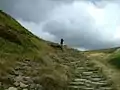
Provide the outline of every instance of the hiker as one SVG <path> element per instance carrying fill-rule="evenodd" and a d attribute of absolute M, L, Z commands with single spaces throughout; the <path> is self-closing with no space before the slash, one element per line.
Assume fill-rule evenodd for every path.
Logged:
<path fill-rule="evenodd" d="M 62 38 L 60 43 L 61 47 L 62 51 L 63 49 L 63 44 L 64 40 Z"/>

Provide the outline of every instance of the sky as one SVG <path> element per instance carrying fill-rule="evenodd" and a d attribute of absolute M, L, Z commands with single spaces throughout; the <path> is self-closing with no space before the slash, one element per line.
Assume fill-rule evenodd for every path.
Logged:
<path fill-rule="evenodd" d="M 16 19 L 22 25 L 28 29 L 34 34 L 46 40 L 59 43 L 61 38 L 63 38 L 65 42 L 64 43 L 69 46 L 81 50 L 87 50 L 100 49 L 107 48 L 116 47 L 120 46 L 120 1 L 118 0 L 8 0 L 0 0 L 0 9 L 4 10 L 6 12 Z"/>

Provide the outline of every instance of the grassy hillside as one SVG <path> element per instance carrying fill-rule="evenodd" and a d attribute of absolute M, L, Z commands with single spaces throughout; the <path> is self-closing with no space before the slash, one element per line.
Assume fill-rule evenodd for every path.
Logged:
<path fill-rule="evenodd" d="M 101 88 L 108 88 L 107 90 L 114 88 L 109 79 L 105 78 L 110 76 L 112 79 L 116 87 L 120 90 L 120 84 L 119 77 L 120 73 L 118 72 L 119 64 L 118 65 L 120 56 L 118 48 L 115 48 L 103 50 L 98 50 L 82 52 L 76 50 L 71 48 L 69 48 L 66 46 L 64 47 L 64 51 L 61 50 L 59 44 L 46 41 L 39 38 L 20 25 L 17 21 L 7 14 L 0 10 L 0 90 L 26 90 L 26 88 L 29 90 L 78 90 L 82 89 L 83 90 L 87 90 L 93 88 L 92 90 L 96 90 L 97 87 L 100 90 L 104 90 Z M 98 81 L 94 82 L 96 77 L 97 77 Z M 102 79 L 104 83 L 100 83 Z M 101 72 L 101 67 L 103 70 L 103 72 Z M 117 66 L 117 68 L 115 67 L 113 66 Z"/>
<path fill-rule="evenodd" d="M 4 65 L 0 65 L 4 67 L 5 66 L 11 64 L 9 65 L 14 65 L 14 64 L 17 58 L 18 59 L 22 59 L 31 58 L 29 59 L 39 58 L 41 51 L 43 54 L 44 49 L 49 49 L 49 48 L 44 41 L 41 40 L 35 36 L 30 32 L 23 27 L 14 19 L 7 14 L 2 11 L 0 11 L 0 60 L 5 62 L 7 63 L 1 63 Z M 13 61 L 13 62 L 11 61 L 12 59 Z M 5 68 L 7 68 L 6 66 Z"/>
<path fill-rule="evenodd" d="M 91 50 L 91 51 L 86 51 L 84 53 L 86 53 L 86 55 L 93 55 L 93 56 L 98 56 L 99 57 L 99 56 L 105 57 L 104 55 L 106 55 L 107 58 L 106 59 L 108 61 L 109 64 L 113 65 L 114 67 L 116 67 L 117 69 L 120 69 L 120 47 L 115 47 L 115 48 L 101 49 L 101 50 Z M 102 55 L 103 55 L 103 56 Z M 108 57 L 107 56 L 108 56 Z"/>
<path fill-rule="evenodd" d="M 108 78 L 112 78 L 112 80 L 114 83 L 117 89 L 120 90 L 120 76 L 119 78 L 120 74 L 120 48 L 118 47 L 114 48 L 107 49 L 99 50 L 88 51 L 84 52 L 86 56 L 90 59 L 91 59 L 92 62 L 96 64 L 96 66 L 102 67 L 102 71 L 105 73 Z"/>
<path fill-rule="evenodd" d="M 108 59 L 110 64 L 112 65 L 119 70 L 120 70 L 120 50 L 119 49 L 117 50 L 113 53 L 112 53 Z"/>
<path fill-rule="evenodd" d="M 26 75 L 32 78 L 35 77 L 40 76 L 35 81 L 40 84 L 44 86 L 45 88 L 49 90 L 48 88 L 52 88 L 52 90 L 56 89 L 54 88 L 64 88 L 68 80 L 68 76 L 69 72 L 67 66 L 63 65 L 55 59 L 52 59 L 52 58 L 55 54 L 56 53 L 54 48 L 49 45 L 48 42 L 45 41 L 41 39 L 34 35 L 26 29 L 20 25 L 17 21 L 7 14 L 0 10 L 0 82 L 2 82 L 6 87 L 12 84 L 11 82 L 13 78 L 8 79 L 7 77 L 12 75 L 10 74 L 17 75 L 14 73 L 24 73 L 24 75 Z M 26 68 L 25 70 L 21 71 L 15 71 L 17 67 L 21 68 L 25 67 Z M 29 64 L 30 62 L 32 66 L 31 67 L 27 66 L 19 66 L 23 64 Z M 26 69 L 31 68 L 30 70 L 28 70 Z M 30 61 L 26 63 L 23 62 Z M 20 65 L 19 64 L 17 63 L 20 63 Z M 31 71 L 32 70 L 32 73 Z"/>
<path fill-rule="evenodd" d="M 0 12 L 0 35 L 1 43 L 0 41 L 1 48 L 1 50 L 3 46 L 4 47 L 2 51 L 4 52 L 11 53 L 9 52 L 18 53 L 18 52 L 21 53 L 19 52 L 23 53 L 31 51 L 36 51 L 36 50 L 38 51 L 42 49 L 44 48 L 42 47 L 47 47 L 47 44 L 46 46 L 44 42 L 43 44 L 44 41 L 40 39 L 35 36 L 30 32 L 23 27 L 14 19 L 8 15 L 1 11 Z M 8 47 L 9 49 L 5 49 L 5 47 Z M 10 49 L 11 47 L 11 50 L 8 50 Z M 18 50 L 20 51 L 17 51 Z"/>

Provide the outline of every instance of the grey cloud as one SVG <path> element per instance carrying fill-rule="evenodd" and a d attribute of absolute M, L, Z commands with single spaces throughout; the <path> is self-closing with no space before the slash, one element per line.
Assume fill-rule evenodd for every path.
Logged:
<path fill-rule="evenodd" d="M 84 0 L 37 0 L 33 1 L 35 0 L 9 0 L 11 1 L 5 0 L 0 0 L 0 9 L 2 9 L 6 11 L 6 12 L 10 14 L 14 17 L 17 18 L 21 18 L 26 21 L 30 21 L 37 22 L 35 23 L 41 22 L 49 18 L 49 12 L 50 14 L 52 10 L 56 7 L 60 6 L 62 4 L 69 4 L 74 2 L 72 1 L 77 1 L 77 2 L 82 1 Z M 83 1 L 87 2 L 89 2 L 87 1 L 91 2 L 97 6 L 102 5 L 103 5 L 104 0 L 85 0 Z"/>
<path fill-rule="evenodd" d="M 78 27 L 79 28 L 75 28 L 78 26 L 75 27 L 75 25 L 71 25 L 73 24 L 67 26 L 65 23 L 61 23 L 56 21 L 51 21 L 47 23 L 46 23 L 43 29 L 43 30 L 48 32 L 56 37 L 55 41 L 58 42 L 59 42 L 60 39 L 63 38 L 65 39 L 65 44 L 66 44 L 73 47 L 77 47 L 89 49 L 93 49 L 113 47 L 117 46 L 116 43 L 111 42 L 107 41 L 106 42 L 103 38 L 102 40 L 102 36 L 101 34 L 96 32 L 91 32 L 97 28 L 93 27 L 91 26 L 93 26 L 91 22 L 89 21 L 88 20 L 86 24 L 86 21 L 82 22 Z M 118 45 L 120 45 L 119 43 Z"/>
<path fill-rule="evenodd" d="M 21 18 L 26 21 L 30 21 L 37 22 L 35 23 L 41 22 L 49 18 L 49 12 L 50 14 L 52 10 L 56 7 L 60 6 L 62 4 L 69 4 L 73 2 L 74 1 L 79 1 L 77 0 L 34 0 L 36 1 L 32 0 L 9 0 L 11 1 L 5 0 L 0 0 L 0 9 L 3 9 L 4 10 L 11 15 L 16 18 Z M 89 1 L 94 2 L 94 0 L 86 0 L 84 1 Z"/>
<path fill-rule="evenodd" d="M 8 2 L 8 0 L 5 0 L 4 2 L 0 4 L 0 8 L 1 6 L 1 4 L 5 3 L 5 6 L 2 6 L 2 8 L 16 18 L 22 18 L 23 20 L 30 21 L 38 22 L 42 21 L 47 18 L 47 15 L 50 10 L 54 7 L 54 3 L 53 3 L 48 0 L 34 0 L 36 1 L 30 0 L 12 0 L 10 4 L 6 2 Z M 9 6 L 9 8 L 5 7 L 8 6 Z"/>
<path fill-rule="evenodd" d="M 104 9 L 104 7 L 110 2 L 105 2 L 105 0 L 84 0 L 85 1 L 83 4 L 83 0 L 11 0 L 8 3 L 8 0 L 0 0 L 0 9 L 2 9 L 17 19 L 21 19 L 24 21 L 20 21 L 26 28 L 31 29 L 32 32 L 37 35 L 45 39 L 50 40 L 54 40 L 55 42 L 59 42 L 60 38 L 64 38 L 67 45 L 78 48 L 92 49 L 105 48 L 119 46 L 120 44 L 118 41 L 119 40 L 111 40 L 112 36 L 109 37 L 111 38 L 108 38 L 109 34 L 104 32 L 106 31 L 105 28 L 99 27 L 96 24 L 96 22 L 92 16 L 86 11 L 89 7 L 90 5 L 90 8 L 93 7 L 95 8 L 94 5 L 98 8 L 98 7 Z M 115 8 L 114 13 L 110 13 L 109 18 L 107 19 L 111 19 L 104 23 L 108 23 L 114 21 L 115 23 L 119 21 L 117 21 L 110 18 L 112 17 L 116 17 L 112 14 L 117 13 L 115 14 L 119 16 L 119 13 L 115 6 Z M 111 6 L 109 6 L 107 10 L 108 14 L 110 12 L 113 12 L 113 10 Z M 110 23 L 111 27 L 114 23 Z M 86 4 L 87 1 L 89 3 L 90 1 L 90 4 Z M 116 1 L 112 3 L 117 3 L 117 1 Z M 93 15 L 94 13 L 96 11 L 93 11 Z M 40 24 L 45 23 L 42 25 Z M 98 19 L 100 18 L 98 17 L 97 17 Z M 32 22 L 33 24 L 30 23 Z M 40 27 L 42 26 L 43 28 Z"/>
<path fill-rule="evenodd" d="M 41 22 L 47 19 L 48 19 L 49 15 L 49 14 L 51 11 L 53 9 L 57 6 L 61 5 L 61 4 L 73 2 L 75 0 L 10 0 L 10 2 L 7 0 L 0 0 L 0 9 L 2 9 L 6 11 L 6 12 L 10 14 L 14 17 L 17 18 L 21 18 L 26 21 L 30 21 L 37 22 L 35 23 Z"/>
<path fill-rule="evenodd" d="M 8 0 L 0 0 L 0 9 L 1 9 L 10 14 L 13 15 L 14 13 L 13 9 L 15 4 L 16 4 L 16 0 L 11 0 L 9 3 Z"/>
<path fill-rule="evenodd" d="M 120 24 L 120 23 L 116 20 L 119 19 L 119 15 L 117 17 L 116 14 L 110 13 L 112 12 L 117 12 L 117 13 L 118 15 L 117 9 L 120 8 L 113 5 L 113 7 L 109 6 L 110 7 L 106 7 L 106 9 L 101 12 L 108 10 L 106 11 L 108 11 L 104 20 L 100 15 L 100 17 L 97 16 L 97 19 L 98 21 L 95 20 L 95 17 L 90 15 L 87 10 L 89 8 L 88 4 L 82 3 L 79 2 L 78 4 L 77 2 L 72 5 L 74 6 L 70 6 L 70 5 L 56 9 L 55 14 L 52 18 L 54 19 L 52 20 L 50 20 L 44 24 L 43 31 L 47 31 L 48 32 L 56 37 L 56 42 L 59 42 L 60 38 L 64 38 L 66 44 L 71 46 L 73 47 L 77 47 L 89 49 L 97 49 L 113 47 L 119 46 L 120 44 L 118 41 L 119 40 L 111 40 L 114 36 L 116 34 L 113 34 L 116 27 L 117 27 L 116 22 Z M 105 27 L 97 26 L 97 22 L 101 22 L 101 20 L 103 19 L 102 23 L 104 23 L 106 24 Z M 93 14 L 95 13 L 95 15 L 99 15 L 100 14 L 96 14 L 96 12 L 93 12 Z M 116 9 L 116 11 L 111 9 L 111 7 L 112 8 Z M 117 19 L 114 18 L 110 18 L 112 17 L 116 17 Z M 91 6 L 94 8 L 96 7 Z M 102 15 L 104 14 L 99 13 Z M 110 9 L 112 10 L 110 11 L 109 11 Z M 103 13 L 105 14 L 107 12 Z M 105 25 L 103 24 L 102 24 L 103 26 Z M 98 9 L 93 9 L 96 10 Z M 110 14 L 112 15 L 109 15 Z M 114 29 L 111 29 L 112 28 Z"/>

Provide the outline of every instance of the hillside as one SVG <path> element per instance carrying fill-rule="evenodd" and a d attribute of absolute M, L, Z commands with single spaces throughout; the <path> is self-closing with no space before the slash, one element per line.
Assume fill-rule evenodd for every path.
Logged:
<path fill-rule="evenodd" d="M 117 84 L 113 78 L 109 78 L 109 73 L 107 73 L 103 70 L 102 69 L 105 69 L 103 61 L 107 63 L 107 61 L 111 61 L 115 58 L 111 58 L 115 51 L 113 50 L 110 52 L 104 53 L 104 57 L 102 50 L 101 52 L 100 50 L 98 55 L 98 51 L 95 51 L 81 52 L 71 48 L 65 47 L 64 46 L 64 51 L 61 50 L 59 44 L 46 41 L 39 38 L 20 25 L 17 21 L 7 14 L 2 11 L 0 11 L 0 90 L 116 90 L 120 90 L 119 86 L 115 86 L 120 84 L 119 83 Z M 106 56 L 107 54 L 109 58 L 105 58 Z M 109 67 L 110 66 L 105 67 L 108 69 Z M 102 63 L 101 62 L 100 64 L 101 60 L 103 60 Z M 94 61 L 98 61 L 97 63 Z M 120 55 L 115 55 L 118 56 Z M 98 64 L 99 61 L 99 66 Z M 116 70 L 118 69 L 113 69 Z"/>
<path fill-rule="evenodd" d="M 116 88 L 119 90 L 120 90 L 120 76 L 119 78 L 120 74 L 120 48 L 118 47 L 114 48 L 110 48 L 108 49 L 98 50 L 88 51 L 84 52 L 87 57 L 95 64 L 95 66 L 101 67 L 103 72 L 104 72 L 105 75 L 109 78 L 111 78 L 114 83 Z"/>
<path fill-rule="evenodd" d="M 40 84 L 44 85 L 48 82 L 46 80 L 47 78 L 49 83 L 49 78 L 53 80 L 54 81 L 48 84 L 51 84 L 50 87 L 54 86 L 54 83 L 58 84 L 57 87 L 61 87 L 65 86 L 60 84 L 62 84 L 66 81 L 67 82 L 66 78 L 65 80 L 66 73 L 61 69 L 65 67 L 64 66 L 54 60 L 51 59 L 52 55 L 54 55 L 54 48 L 47 44 L 49 43 L 45 41 L 41 39 L 40 39 L 23 27 L 14 19 L 7 14 L 2 11 L 0 11 L 0 82 L 4 85 L 2 85 L 3 87 L 1 88 L 7 88 L 11 85 L 16 86 L 12 83 L 16 82 L 16 80 L 12 80 L 16 77 L 21 78 L 21 79 L 26 76 L 27 76 L 30 78 L 34 77 L 32 78 L 36 79 L 34 81 L 39 83 Z M 56 82 L 57 78 L 59 82 Z M 49 85 L 47 85 L 47 88 L 49 88 Z M 57 70 L 60 69 L 61 71 Z M 57 76 L 57 77 L 54 76 L 58 75 Z M 35 87 L 34 84 L 33 86 Z M 51 54 L 51 58 L 50 56 Z M 59 80 L 60 79 L 62 80 Z"/>

